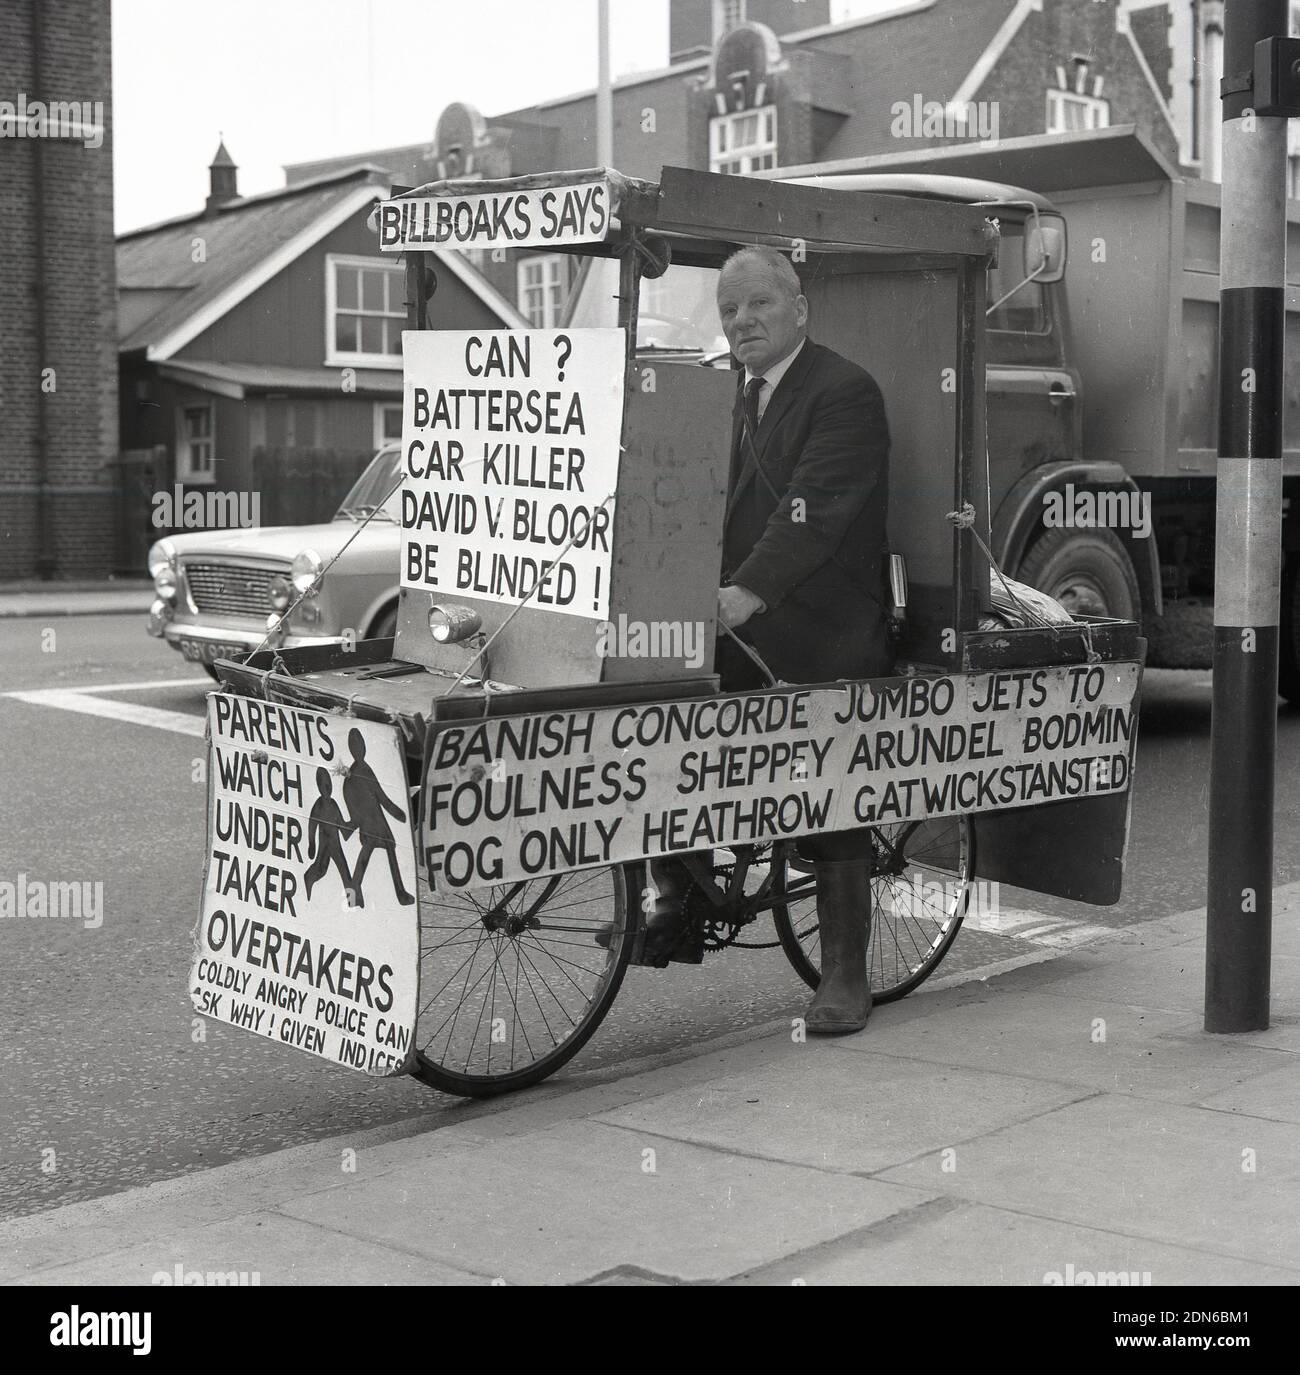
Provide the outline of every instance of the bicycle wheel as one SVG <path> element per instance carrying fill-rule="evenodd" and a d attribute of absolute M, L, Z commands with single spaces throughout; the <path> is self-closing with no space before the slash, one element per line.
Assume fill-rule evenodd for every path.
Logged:
<path fill-rule="evenodd" d="M 873 828 L 873 922 L 868 958 L 873 1000 L 882 1003 L 898 1000 L 918 987 L 939 965 L 955 939 L 968 906 L 975 869 L 975 836 L 972 818 L 964 816 L 899 823 Z M 820 982 L 820 943 L 815 904 L 815 881 L 798 870 L 809 867 L 795 858 L 796 870 L 791 875 L 792 846 L 776 862 L 782 864 L 781 889 L 787 899 L 773 910 L 778 935 L 794 970 L 813 989 Z"/>
<path fill-rule="evenodd" d="M 526 1087 L 550 1075 L 580 1050 L 602 1020 L 622 983 L 633 943 L 621 869 L 609 868 L 574 872 L 485 889 L 432 894 L 423 880 L 420 889 L 420 995 L 415 1037 L 416 1064 L 410 1073 L 436 1089 L 466 1097 L 484 1097 Z"/>

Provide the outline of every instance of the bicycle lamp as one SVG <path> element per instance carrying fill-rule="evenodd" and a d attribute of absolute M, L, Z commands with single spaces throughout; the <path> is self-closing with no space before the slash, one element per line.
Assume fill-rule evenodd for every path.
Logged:
<path fill-rule="evenodd" d="M 314 550 L 309 548 L 303 550 L 296 555 L 291 566 L 290 579 L 295 589 L 301 594 L 310 595 L 318 591 L 323 577 L 323 564 L 319 554 Z"/>
<path fill-rule="evenodd" d="M 440 643 L 460 643 L 481 629 L 481 618 L 478 612 L 466 607 L 453 604 L 436 604 L 430 607 L 428 621 L 430 632 L 434 640 Z"/>

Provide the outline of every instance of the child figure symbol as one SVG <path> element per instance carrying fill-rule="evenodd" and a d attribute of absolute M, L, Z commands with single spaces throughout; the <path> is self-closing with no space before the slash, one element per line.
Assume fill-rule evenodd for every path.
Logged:
<path fill-rule="evenodd" d="M 354 890 L 355 882 L 342 847 L 342 841 L 354 828 L 347 824 L 339 807 L 332 794 L 332 782 L 328 769 L 320 767 L 315 771 L 319 795 L 310 812 L 308 830 L 308 856 L 313 860 L 303 877 L 305 894 L 309 899 L 313 887 L 326 873 L 331 862 L 337 867 L 346 894 Z"/>

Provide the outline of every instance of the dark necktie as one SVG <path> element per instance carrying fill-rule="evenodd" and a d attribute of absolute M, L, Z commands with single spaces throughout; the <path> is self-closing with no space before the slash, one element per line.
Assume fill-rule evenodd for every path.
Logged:
<path fill-rule="evenodd" d="M 753 377 L 746 385 L 744 395 L 744 408 L 749 434 L 755 441 L 759 424 L 759 398 L 761 390 L 765 384 L 765 379 L 761 377 Z"/>

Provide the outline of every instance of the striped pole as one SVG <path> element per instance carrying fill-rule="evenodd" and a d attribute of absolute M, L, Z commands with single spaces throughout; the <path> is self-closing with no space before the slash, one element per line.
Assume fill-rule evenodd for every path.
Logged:
<path fill-rule="evenodd" d="M 1224 44 L 1219 400 L 1213 697 L 1208 856 L 1205 1031 L 1239 1033 L 1268 1027 L 1269 1007 L 1282 490 L 1283 347 L 1285 323 L 1285 203 L 1287 119 L 1255 114 L 1254 52 L 1257 41 L 1288 33 L 1287 0 L 1226 0 Z"/>

